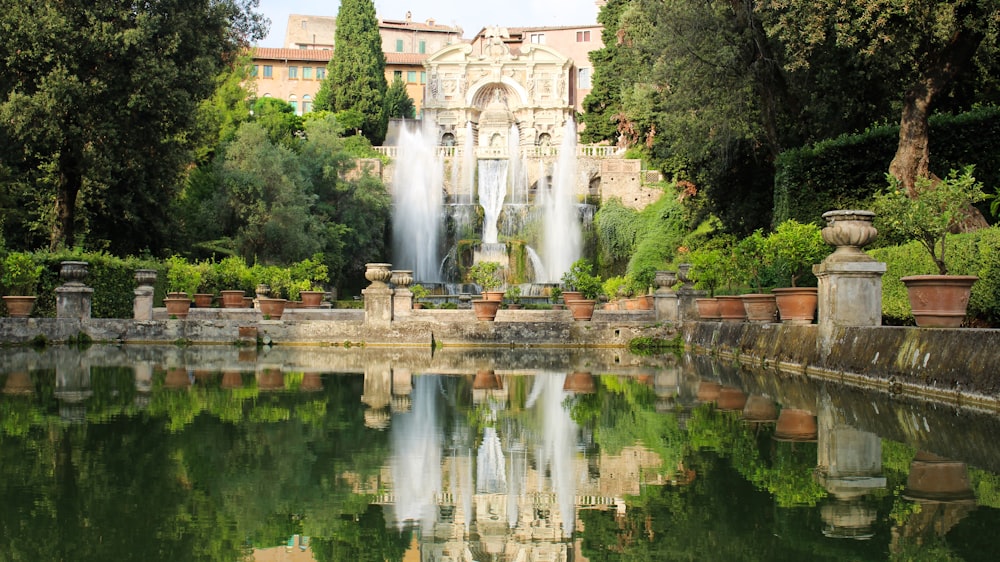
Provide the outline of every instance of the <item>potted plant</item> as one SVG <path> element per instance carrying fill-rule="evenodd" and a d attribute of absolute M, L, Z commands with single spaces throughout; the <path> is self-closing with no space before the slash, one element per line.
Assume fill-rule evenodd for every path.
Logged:
<path fill-rule="evenodd" d="M 319 308 L 326 293 L 321 284 L 329 282 L 328 268 L 322 261 L 322 254 L 317 254 L 312 257 L 292 265 L 292 278 L 301 282 L 295 288 L 298 295 L 290 297 L 293 301 L 301 299 L 303 308 Z"/>
<path fill-rule="evenodd" d="M 509 286 L 504 294 L 504 296 L 509 303 L 507 307 L 512 310 L 517 310 L 522 308 L 521 299 L 521 287 L 515 284 Z"/>
<path fill-rule="evenodd" d="M 220 261 L 216 266 L 216 273 L 220 287 L 225 287 L 220 292 L 222 299 L 223 308 L 244 308 L 244 295 L 248 289 L 254 286 L 251 273 L 244 260 L 237 256 L 228 256 Z"/>
<path fill-rule="evenodd" d="M 580 293 L 580 299 L 568 299 L 566 295 L 568 291 L 563 291 L 564 301 L 573 314 L 574 320 L 584 321 L 591 320 L 597 298 L 602 292 L 602 283 L 600 277 L 592 274 L 592 265 L 582 258 L 573 263 L 569 271 L 562 276 L 561 281 L 564 287 Z"/>
<path fill-rule="evenodd" d="M 691 276 L 696 281 L 695 288 L 708 291 L 708 297 L 696 298 L 695 302 L 700 318 L 706 320 L 720 320 L 719 301 L 715 297 L 715 292 L 721 281 L 724 273 L 725 257 L 723 251 L 717 248 L 703 247 L 690 252 L 691 270 Z"/>
<path fill-rule="evenodd" d="M 946 244 L 948 233 L 966 217 L 966 211 L 972 204 L 986 199 L 981 184 L 974 179 L 972 165 L 959 170 L 951 170 L 944 179 L 918 178 L 912 193 L 908 193 L 893 176 L 887 175 L 889 186 L 875 195 L 873 206 L 879 228 L 904 239 L 917 241 L 929 254 L 937 270 L 937 274 L 907 276 L 900 279 L 906 286 L 916 324 L 922 327 L 959 327 L 964 320 L 972 286 L 979 278 L 972 275 L 948 275 Z"/>
<path fill-rule="evenodd" d="M 771 265 L 770 257 L 767 251 L 766 240 L 761 230 L 757 230 L 736 244 L 736 262 L 744 277 L 744 280 L 755 292 L 741 295 L 745 316 L 748 321 L 759 322 L 772 322 L 776 320 L 777 314 L 777 307 L 775 295 L 763 292 L 763 282 Z"/>
<path fill-rule="evenodd" d="M 215 270 L 212 263 L 207 261 L 202 261 L 195 265 L 196 268 L 200 274 L 200 281 L 193 296 L 195 306 L 199 308 L 207 308 L 211 307 L 215 296 L 215 287 L 216 283 L 215 276 Z"/>
<path fill-rule="evenodd" d="M 183 257 L 175 255 L 167 259 L 168 270 L 167 275 L 167 296 L 163 299 L 169 318 L 184 318 L 188 315 L 191 304 L 191 296 L 196 292 L 201 281 L 201 274 L 196 265 L 190 263 Z"/>
<path fill-rule="evenodd" d="M 36 297 L 37 286 L 44 266 L 36 264 L 32 255 L 28 253 L 18 252 L 11 252 L 3 259 L 1 281 L 6 295 L 2 297 L 6 305 L 9 317 L 26 317 L 30 316 Z"/>
<path fill-rule="evenodd" d="M 419 301 L 429 296 L 430 292 L 427 288 L 420 284 L 417 284 L 410 287 L 413 299 L 413 309 L 420 309 L 424 307 L 424 303 Z"/>
<path fill-rule="evenodd" d="M 816 287 L 799 287 L 799 282 L 812 272 L 812 266 L 823 260 L 831 251 L 829 246 L 824 242 L 820 228 L 814 224 L 802 224 L 790 219 L 777 226 L 775 231 L 766 238 L 765 244 L 777 271 L 791 286 L 772 289 L 782 322 L 798 324 L 811 324 L 815 318 L 818 297 Z"/>
<path fill-rule="evenodd" d="M 492 300 L 501 301 L 504 293 L 496 290 L 503 284 L 502 273 L 502 267 L 499 262 L 487 261 L 482 261 L 474 264 L 469 270 L 468 274 L 471 281 L 479 286 L 483 294 L 483 298 L 487 300 Z"/>

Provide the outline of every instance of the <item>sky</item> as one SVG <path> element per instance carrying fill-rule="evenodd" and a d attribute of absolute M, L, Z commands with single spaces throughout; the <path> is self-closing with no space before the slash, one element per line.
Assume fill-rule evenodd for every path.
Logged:
<path fill-rule="evenodd" d="M 437 23 L 462 27 L 464 37 L 468 39 L 485 26 L 492 25 L 512 27 L 574 25 L 596 23 L 598 8 L 593 0 L 389 0 L 374 0 L 377 16 L 384 19 L 404 19 L 407 11 L 411 11 L 413 20 L 420 21 L 435 19 Z M 340 4 L 338 0 L 260 0 L 259 12 L 271 20 L 269 35 L 258 45 L 262 47 L 283 47 L 288 14 L 336 16 Z"/>

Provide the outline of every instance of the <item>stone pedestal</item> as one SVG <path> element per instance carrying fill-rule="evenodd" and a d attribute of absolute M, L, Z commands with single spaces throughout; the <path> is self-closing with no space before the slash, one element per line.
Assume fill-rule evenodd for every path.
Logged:
<path fill-rule="evenodd" d="M 657 322 L 669 322 L 676 323 L 680 321 L 680 303 L 678 295 L 673 291 L 672 286 L 677 282 L 676 273 L 671 271 L 657 271 L 654 281 L 657 286 L 654 296 L 654 309 Z"/>
<path fill-rule="evenodd" d="M 874 213 L 862 210 L 835 210 L 823 214 L 829 225 L 822 230 L 823 239 L 829 244 L 836 246 L 836 250 L 821 263 L 813 266 L 813 271 L 818 280 L 818 318 L 820 354 L 825 357 L 829 354 L 836 328 L 855 326 L 880 326 L 882 316 L 882 276 L 886 270 L 886 264 L 875 260 L 862 251 L 863 247 L 872 241 L 877 235 L 877 230 L 871 225 Z"/>
<path fill-rule="evenodd" d="M 153 296 L 154 292 L 153 285 L 156 279 L 156 271 L 151 269 L 140 269 L 135 272 L 134 276 L 139 286 L 134 291 L 134 299 L 133 316 L 135 320 L 152 320 L 153 316 Z"/>
<path fill-rule="evenodd" d="M 88 262 L 65 261 L 61 263 L 60 277 L 65 283 L 55 289 L 56 297 L 57 318 L 82 319 L 91 319 L 93 289 L 84 285 L 83 281 L 88 274 Z"/>
<path fill-rule="evenodd" d="M 412 270 L 397 270 L 391 272 L 391 283 L 395 286 L 392 298 L 393 318 L 410 315 L 413 308 L 413 294 L 409 287 L 413 280 L 413 274 Z"/>
<path fill-rule="evenodd" d="M 368 263 L 366 267 L 365 277 L 372 283 L 362 291 L 364 297 L 365 325 L 375 327 L 388 327 L 391 323 L 393 316 L 393 291 L 387 284 L 391 277 L 391 264 L 383 263 Z"/>
<path fill-rule="evenodd" d="M 683 263 L 678 265 L 677 279 L 682 282 L 682 286 L 678 289 L 676 293 L 678 297 L 678 321 L 681 322 L 700 319 L 697 308 L 696 299 L 703 298 L 709 295 L 707 291 L 694 289 L 694 284 L 692 279 L 688 275 L 691 267 L 691 263 Z"/>

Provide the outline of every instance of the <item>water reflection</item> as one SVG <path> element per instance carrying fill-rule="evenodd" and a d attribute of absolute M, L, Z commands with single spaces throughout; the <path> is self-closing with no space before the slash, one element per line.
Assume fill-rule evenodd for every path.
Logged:
<path fill-rule="evenodd" d="M 1000 454 L 992 439 L 999 429 L 996 415 L 906 399 L 774 372 L 744 370 L 703 357 L 636 357 L 615 352 L 422 350 L 265 350 L 95 347 L 84 352 L 4 350 L 0 356 L 0 550 L 13 559 L 278 560 L 507 560 L 816 559 L 842 560 L 983 559 L 990 557 L 992 532 L 1000 521 Z"/>

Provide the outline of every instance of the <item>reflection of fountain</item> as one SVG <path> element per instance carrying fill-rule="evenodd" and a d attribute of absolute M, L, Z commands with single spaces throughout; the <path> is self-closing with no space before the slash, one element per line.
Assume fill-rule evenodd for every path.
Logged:
<path fill-rule="evenodd" d="M 537 376 L 530 395 L 526 403 L 526 408 L 538 407 L 542 418 L 542 441 L 538 453 L 538 463 L 540 470 L 547 466 L 551 475 L 551 485 L 555 492 L 562 528 L 563 536 L 570 536 L 574 528 L 575 515 L 574 496 L 576 491 L 572 463 L 575 451 L 575 440 L 578 429 L 563 404 L 567 393 L 563 391 L 565 375 L 551 374 Z"/>
<path fill-rule="evenodd" d="M 442 487 L 442 460 L 443 436 L 438 417 L 436 398 L 438 388 L 436 377 L 419 377 L 414 380 L 412 394 L 412 411 L 397 415 L 392 436 L 394 454 L 391 465 L 396 501 L 396 523 L 401 526 L 408 521 L 417 521 L 427 531 L 437 518 L 437 497 Z"/>

